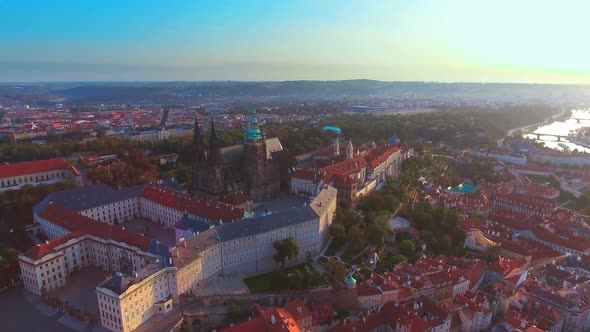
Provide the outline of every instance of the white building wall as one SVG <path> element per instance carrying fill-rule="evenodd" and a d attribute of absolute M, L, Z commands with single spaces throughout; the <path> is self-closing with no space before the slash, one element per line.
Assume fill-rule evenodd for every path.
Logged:
<path fill-rule="evenodd" d="M 4 178 L 0 179 L 0 189 L 4 188 L 13 187 L 18 187 L 23 186 L 29 184 L 34 185 L 53 182 L 61 180 L 73 180 L 80 184 L 79 176 L 75 176 L 71 170 L 55 170 L 53 171 L 43 172 L 11 177 Z"/>

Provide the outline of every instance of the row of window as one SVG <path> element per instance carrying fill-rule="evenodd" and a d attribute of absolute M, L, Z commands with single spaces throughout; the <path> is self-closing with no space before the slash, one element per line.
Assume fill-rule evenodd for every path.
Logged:
<path fill-rule="evenodd" d="M 29 183 L 39 182 L 52 180 L 58 178 L 63 178 L 66 176 L 64 171 L 47 174 L 34 176 L 32 175 L 23 178 L 21 177 L 14 179 L 0 180 L 0 187 L 7 187 L 19 185 L 23 185 Z"/>

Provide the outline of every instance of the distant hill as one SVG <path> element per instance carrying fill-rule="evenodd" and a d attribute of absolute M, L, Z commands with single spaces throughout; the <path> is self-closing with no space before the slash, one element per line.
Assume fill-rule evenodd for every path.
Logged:
<path fill-rule="evenodd" d="M 335 99 L 410 98 L 423 99 L 427 98 L 444 100 L 457 99 L 496 102 L 512 102 L 516 101 L 534 103 L 577 102 L 590 100 L 590 86 L 582 85 L 501 84 L 497 83 L 451 83 L 407 82 L 388 82 L 368 80 L 347 80 L 343 81 L 305 81 L 259 82 L 219 81 L 207 82 L 167 82 L 63 83 L 53 83 L 25 86 L 0 86 L 0 96 L 11 98 L 23 98 L 32 95 L 48 98 L 63 98 L 64 102 L 78 104 L 113 103 L 156 103 L 160 104 L 175 103 L 189 103 L 231 99 L 268 98 L 309 99 Z"/>

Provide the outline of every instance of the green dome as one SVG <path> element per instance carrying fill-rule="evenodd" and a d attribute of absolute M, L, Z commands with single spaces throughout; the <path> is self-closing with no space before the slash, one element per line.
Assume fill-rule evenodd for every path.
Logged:
<path fill-rule="evenodd" d="M 356 278 L 355 280 L 352 275 L 353 274 L 349 275 L 345 282 L 348 284 L 353 285 L 351 284 L 356 284 L 357 280 L 356 282 Z"/>
<path fill-rule="evenodd" d="M 258 126 L 258 124 L 256 116 L 256 111 L 254 107 L 252 110 L 252 114 L 248 119 L 248 125 L 245 134 L 244 133 L 245 140 L 255 141 L 265 139 L 265 136 L 261 129 Z"/>

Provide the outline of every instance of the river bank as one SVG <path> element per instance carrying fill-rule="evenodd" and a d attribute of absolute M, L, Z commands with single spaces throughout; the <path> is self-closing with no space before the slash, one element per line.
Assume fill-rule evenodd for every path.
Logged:
<path fill-rule="evenodd" d="M 563 111 L 547 120 L 543 124 L 531 125 L 524 128 L 520 128 L 523 137 L 535 140 L 542 143 L 546 147 L 558 151 L 576 151 L 590 153 L 590 144 L 578 144 L 582 142 L 575 138 L 576 133 L 585 128 L 590 127 L 590 110 L 572 110 L 568 114 Z M 514 131 L 510 134 L 513 134 L 517 131 Z"/>
<path fill-rule="evenodd" d="M 504 138 L 499 139 L 497 142 L 498 147 L 503 147 L 503 143 L 506 137 L 511 137 L 514 133 L 518 131 L 523 132 L 533 131 L 537 128 L 551 123 L 564 116 L 568 110 L 562 109 L 561 112 L 550 117 L 541 122 L 520 127 L 515 128 L 508 130 Z"/>

